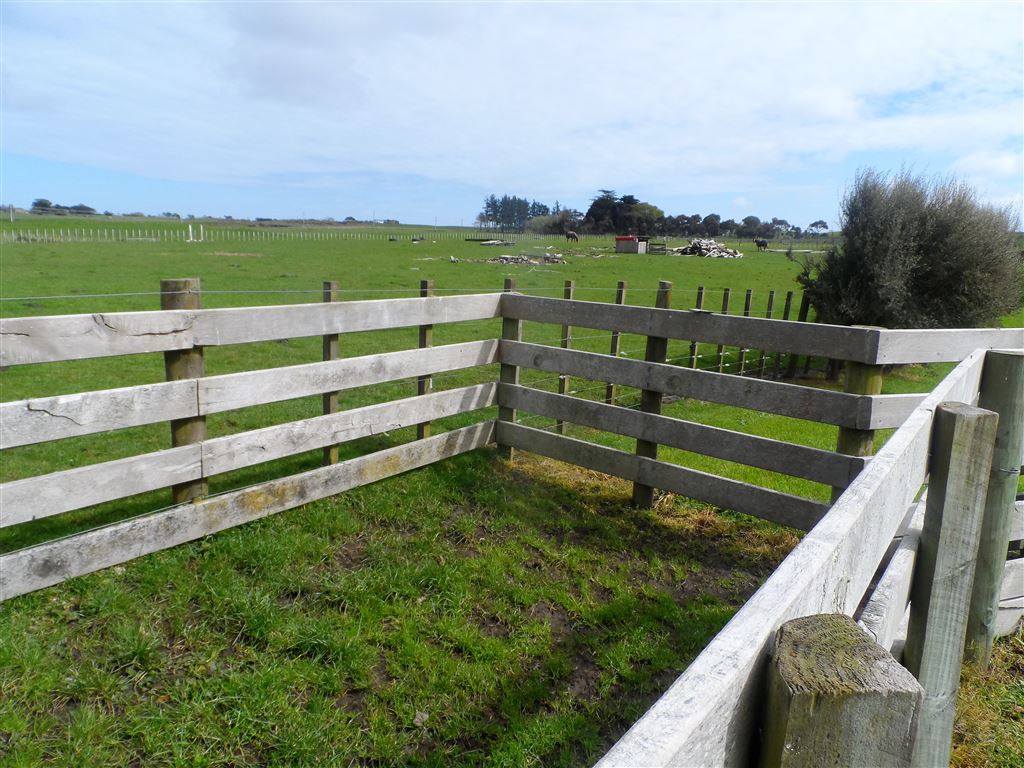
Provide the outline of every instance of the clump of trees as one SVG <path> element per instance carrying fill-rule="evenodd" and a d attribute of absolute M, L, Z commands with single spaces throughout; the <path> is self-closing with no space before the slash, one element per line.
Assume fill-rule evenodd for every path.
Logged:
<path fill-rule="evenodd" d="M 79 215 L 93 215 L 97 213 L 96 209 L 81 203 L 73 206 L 68 206 L 54 203 L 48 199 L 38 198 L 33 201 L 30 212 L 34 214 L 47 214 L 66 215 L 70 214 Z"/>
<path fill-rule="evenodd" d="M 892 177 L 874 170 L 860 171 L 841 204 L 842 241 L 817 260 L 806 260 L 797 281 L 803 285 L 820 321 L 827 323 L 875 325 L 892 328 L 978 327 L 989 324 L 1020 307 L 1024 301 L 1024 254 L 1017 243 L 1017 220 L 1008 208 L 999 208 L 980 202 L 974 189 L 952 177 L 931 179 L 904 171 Z"/>
<path fill-rule="evenodd" d="M 652 203 L 642 201 L 630 194 L 618 196 L 614 190 L 600 189 L 585 213 L 563 207 L 556 200 L 553 207 L 513 195 L 488 195 L 476 220 L 478 226 L 506 231 L 530 231 L 542 234 L 561 234 L 570 230 L 588 234 L 633 234 L 655 236 L 694 237 L 789 238 L 800 238 L 806 234 L 819 235 L 828 232 L 828 224 L 823 220 L 814 221 L 806 230 L 775 217 L 762 221 L 758 216 L 747 216 L 740 222 L 730 219 L 723 220 L 718 213 L 669 215 Z"/>

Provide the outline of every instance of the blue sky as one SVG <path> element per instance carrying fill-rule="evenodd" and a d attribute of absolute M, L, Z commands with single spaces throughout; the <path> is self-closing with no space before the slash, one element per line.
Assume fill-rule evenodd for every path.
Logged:
<path fill-rule="evenodd" d="M 67 3 L 2 1 L 0 65 L 0 202 L 26 206 L 36 197 L 112 211 L 234 216 L 395 218 L 409 223 L 469 224 L 487 193 L 509 193 L 584 210 L 600 187 L 659 204 L 667 213 L 778 216 L 803 227 L 820 217 L 835 224 L 842 193 L 860 167 L 956 175 L 973 185 L 983 199 L 1021 211 L 1024 127 L 1024 14 L 1021 3 L 278 3 Z"/>

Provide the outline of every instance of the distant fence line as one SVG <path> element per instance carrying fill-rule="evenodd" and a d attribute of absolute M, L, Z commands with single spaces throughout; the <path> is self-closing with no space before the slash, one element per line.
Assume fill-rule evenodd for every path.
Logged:
<path fill-rule="evenodd" d="M 157 228 L 134 227 L 61 227 L 9 228 L 0 230 L 0 243 L 120 242 L 200 242 L 275 241 L 365 241 L 458 240 L 490 238 L 513 242 L 544 241 L 563 236 L 531 233 L 508 233 L 479 230 L 426 229 L 414 232 L 370 231 L 335 229 L 310 229 L 258 227 L 242 229 L 210 227 L 194 224 L 189 226 Z M 586 241 L 608 240 L 612 235 L 579 235 L 580 239 Z"/>

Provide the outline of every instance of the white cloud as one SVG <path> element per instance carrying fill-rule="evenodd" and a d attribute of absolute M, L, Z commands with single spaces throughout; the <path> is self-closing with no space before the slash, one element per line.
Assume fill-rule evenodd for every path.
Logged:
<path fill-rule="evenodd" d="M 964 4 L 303 4 L 117 5 L 7 3 L 3 80 L 4 150 L 175 180 L 252 183 L 350 173 L 409 175 L 549 198 L 581 198 L 601 185 L 677 192 L 680 186 L 734 195 L 784 172 L 839 166 L 858 153 L 902 153 L 913 159 L 928 153 L 962 158 L 956 167 L 984 181 L 1021 162 L 983 149 L 1021 142 L 1021 6 Z"/>

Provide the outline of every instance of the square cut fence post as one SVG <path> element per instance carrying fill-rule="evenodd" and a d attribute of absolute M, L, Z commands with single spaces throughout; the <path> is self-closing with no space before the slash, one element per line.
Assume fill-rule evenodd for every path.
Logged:
<path fill-rule="evenodd" d="M 611 337 L 610 354 L 613 358 L 618 358 L 621 350 L 621 333 L 618 331 L 612 331 Z M 611 382 L 606 382 L 605 403 L 613 405 L 617 395 L 617 385 Z M 617 285 L 615 300 L 615 305 L 623 305 L 625 301 L 626 291 L 626 281 L 619 281 Z"/>
<path fill-rule="evenodd" d="M 561 327 L 560 347 L 563 349 L 572 349 L 572 326 L 567 324 Z M 565 395 L 569 392 L 569 376 L 566 374 L 560 374 L 558 380 L 558 394 Z M 571 301 L 574 297 L 574 281 L 570 280 L 566 280 L 564 284 L 564 291 L 563 298 Z M 561 420 L 556 420 L 556 433 L 565 435 L 565 422 Z"/>
<path fill-rule="evenodd" d="M 419 348 L 428 348 L 433 346 L 433 324 L 419 325 L 419 335 L 418 344 Z M 422 375 L 417 378 L 417 395 L 421 396 L 428 394 L 433 391 L 433 383 L 432 376 Z M 420 297 L 428 297 L 433 294 L 434 284 L 432 280 L 422 280 L 420 284 Z M 431 425 L 429 421 L 417 425 L 417 439 L 423 439 L 431 435 Z"/>
<path fill-rule="evenodd" d="M 870 766 L 881 768 L 910 767 L 923 690 L 917 680 L 848 616 L 836 613 L 795 618 L 778 628 L 768 672 L 767 693 L 764 701 L 761 760 L 761 768 L 812 768 Z"/>
<path fill-rule="evenodd" d="M 725 362 L 725 344 L 718 344 L 716 349 L 717 363 L 717 372 L 723 374 Z M 729 310 L 731 291 L 730 287 L 723 290 L 723 297 L 721 314 L 728 316 Z"/>
<path fill-rule="evenodd" d="M 988 669 L 995 633 L 1001 587 L 1004 579 L 1006 556 L 1015 506 L 1015 497 L 1021 466 L 1024 461 L 1024 351 L 1005 351 L 991 350 L 986 353 L 980 386 L 979 407 L 999 413 L 991 475 L 989 481 L 967 628 L 965 659 Z"/>
<path fill-rule="evenodd" d="M 165 279 L 160 282 L 162 310 L 201 310 L 201 286 L 199 278 Z M 184 350 L 168 351 L 164 353 L 166 381 L 201 378 L 205 373 L 204 356 L 202 346 Z M 170 421 L 172 448 L 203 442 L 207 435 L 205 416 L 196 416 Z M 172 502 L 176 504 L 185 503 L 207 495 L 209 486 L 205 477 L 172 486 Z"/>
<path fill-rule="evenodd" d="M 849 361 L 846 366 L 846 377 L 844 391 L 849 394 L 868 395 L 876 395 L 881 394 L 884 379 L 882 366 L 865 364 Z M 836 452 L 851 456 L 864 457 L 873 455 L 875 431 L 840 427 L 838 432 Z M 836 500 L 846 487 L 832 487 L 832 501 Z"/>
<path fill-rule="evenodd" d="M 645 362 L 664 363 L 666 359 L 668 342 L 667 338 L 649 336 L 646 345 Z M 646 413 L 660 414 L 663 397 L 663 393 L 650 390 L 641 390 L 640 410 Z M 653 505 L 654 487 L 635 482 L 633 486 L 632 502 L 636 507 L 649 508 Z M 672 282 L 660 281 L 655 306 L 660 309 L 669 309 L 671 302 Z M 657 459 L 658 444 L 637 438 L 636 445 L 636 456 Z"/>
<path fill-rule="evenodd" d="M 699 352 L 699 343 L 695 340 L 691 340 L 689 354 L 689 367 L 694 369 L 698 368 Z M 704 286 L 698 286 L 696 296 L 694 309 L 699 310 L 703 310 L 704 296 Z"/>
<path fill-rule="evenodd" d="M 910 594 L 910 617 L 903 662 L 921 683 L 924 693 L 919 730 L 912 763 L 915 768 L 929 768 L 948 765 L 968 614 L 998 419 L 997 413 L 958 403 L 943 403 L 936 408 L 933 425 L 926 510 Z"/>
<path fill-rule="evenodd" d="M 511 446 L 500 444 L 500 422 L 514 423 L 516 419 L 516 409 L 499 404 L 498 415 L 498 430 L 499 440 L 498 445 L 499 451 L 507 460 L 512 460 L 514 456 L 514 450 Z M 502 317 L 502 340 L 521 341 L 522 335 L 522 321 L 516 318 Z M 499 375 L 499 389 L 502 384 L 519 385 L 519 370 L 517 366 L 501 363 Z M 505 278 L 504 285 L 504 292 L 511 292 L 515 290 L 515 280 L 511 278 Z"/>
<path fill-rule="evenodd" d="M 340 356 L 340 334 L 325 334 L 322 338 L 322 357 L 323 361 L 337 360 Z M 338 412 L 338 391 L 333 391 L 322 394 L 322 411 L 325 416 Z M 323 281 L 323 302 L 335 302 L 340 300 L 339 283 L 335 281 Z M 339 460 L 339 449 L 337 445 L 323 447 L 323 465 L 337 464 Z"/>

